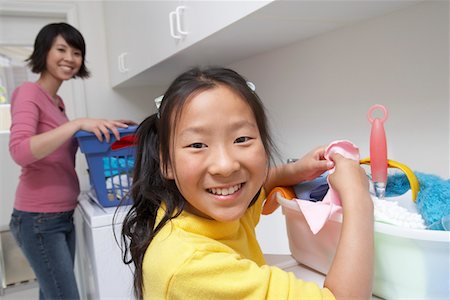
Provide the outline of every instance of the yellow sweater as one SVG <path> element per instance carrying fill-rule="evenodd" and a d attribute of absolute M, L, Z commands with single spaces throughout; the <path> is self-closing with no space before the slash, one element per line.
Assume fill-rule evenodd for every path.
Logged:
<path fill-rule="evenodd" d="M 297 279 L 293 273 L 286 272 L 276 267 L 266 265 L 263 255 L 257 241 L 254 228 L 259 221 L 262 203 L 265 196 L 262 192 L 255 205 L 249 208 L 245 214 L 240 220 L 224 223 L 202 218 L 186 212 L 166 224 L 153 240 L 145 253 L 143 264 L 144 290 L 144 299 L 274 299 L 278 300 L 287 299 L 335 299 L 327 288 L 320 289 L 315 283 L 307 282 Z M 162 217 L 161 210 L 158 214 L 158 220 Z"/>

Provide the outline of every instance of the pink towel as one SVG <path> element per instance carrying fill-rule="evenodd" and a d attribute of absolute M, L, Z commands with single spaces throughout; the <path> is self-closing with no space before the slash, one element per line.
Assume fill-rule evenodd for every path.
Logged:
<path fill-rule="evenodd" d="M 329 184 L 329 189 L 322 201 L 315 202 L 298 199 L 296 200 L 313 234 L 315 234 L 321 230 L 325 224 L 327 220 L 332 218 L 337 215 L 342 213 L 342 208 L 340 199 L 336 191 Z M 333 153 L 338 153 L 347 158 L 359 161 L 359 149 L 352 142 L 345 140 L 339 140 L 331 143 L 325 150 L 325 159 L 330 160 L 329 156 Z M 334 172 L 334 168 L 328 171 L 330 175 Z"/>

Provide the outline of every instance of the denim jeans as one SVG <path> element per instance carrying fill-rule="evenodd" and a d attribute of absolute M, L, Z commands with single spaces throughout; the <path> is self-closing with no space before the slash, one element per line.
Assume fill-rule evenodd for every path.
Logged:
<path fill-rule="evenodd" d="M 39 284 L 39 300 L 60 299 L 80 299 L 79 295 L 74 272 L 75 240 L 75 228 L 73 222 L 73 211 L 57 213 L 37 213 L 21 211 L 14 209 L 11 217 L 10 226 L 10 230 L 35 273 Z"/>

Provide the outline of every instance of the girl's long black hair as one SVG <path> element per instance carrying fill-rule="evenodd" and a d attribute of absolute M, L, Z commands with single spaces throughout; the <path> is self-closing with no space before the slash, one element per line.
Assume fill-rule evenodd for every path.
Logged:
<path fill-rule="evenodd" d="M 158 112 L 146 118 L 139 126 L 136 132 L 137 146 L 131 193 L 133 204 L 130 210 L 126 215 L 123 224 L 121 235 L 123 250 L 123 261 L 127 264 L 134 263 L 134 292 L 137 299 L 143 299 L 143 261 L 145 252 L 154 237 L 168 221 L 178 216 L 183 210 L 185 206 L 185 200 L 179 191 L 174 180 L 168 180 L 162 175 L 173 162 L 170 156 L 170 151 L 173 133 L 185 102 L 196 93 L 222 85 L 229 87 L 246 101 L 253 111 L 267 156 L 271 158 L 271 151 L 274 147 L 269 134 L 264 107 L 258 96 L 248 85 L 246 80 L 233 70 L 219 67 L 213 67 L 205 69 L 194 68 L 182 74 L 173 81 L 164 96 Z M 157 223 L 156 216 L 161 204 L 165 204 L 165 212 L 161 220 Z"/>

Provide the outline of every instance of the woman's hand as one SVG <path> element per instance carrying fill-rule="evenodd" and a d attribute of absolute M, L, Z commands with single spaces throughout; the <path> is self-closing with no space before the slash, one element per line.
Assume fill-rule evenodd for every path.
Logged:
<path fill-rule="evenodd" d="M 136 125 L 136 123 L 130 120 L 113 120 L 101 119 L 83 118 L 75 120 L 79 125 L 80 130 L 82 130 L 94 133 L 98 140 L 102 142 L 104 135 L 105 141 L 109 143 L 110 139 L 110 131 L 115 136 L 116 140 L 120 140 L 120 135 L 117 128 L 126 128 L 130 125 Z"/>
<path fill-rule="evenodd" d="M 103 135 L 108 143 L 110 140 L 110 131 L 113 133 L 117 140 L 119 140 L 120 136 L 117 128 L 126 128 L 130 125 L 135 125 L 135 122 L 128 120 L 110 120 L 86 118 L 79 118 L 65 123 L 58 127 L 49 131 L 31 137 L 30 142 L 31 153 L 36 160 L 45 157 L 53 152 L 69 139 L 73 137 L 76 132 L 80 130 L 84 130 L 95 134 L 99 141 L 103 141 Z"/>

